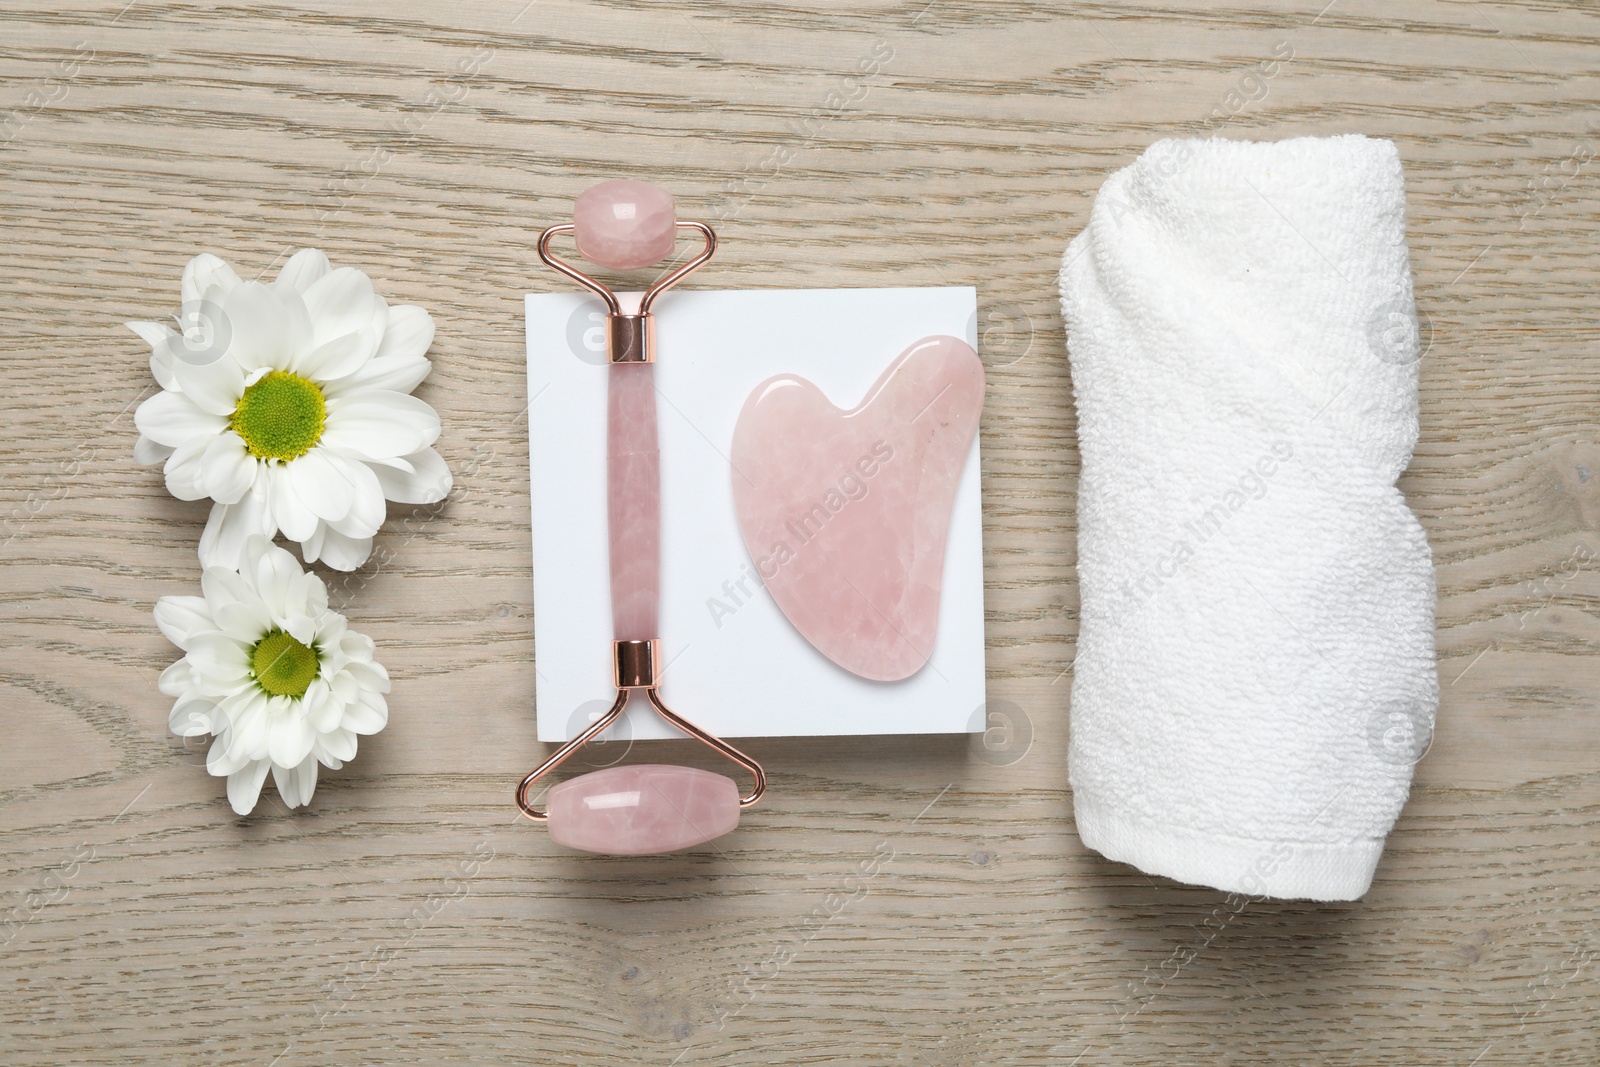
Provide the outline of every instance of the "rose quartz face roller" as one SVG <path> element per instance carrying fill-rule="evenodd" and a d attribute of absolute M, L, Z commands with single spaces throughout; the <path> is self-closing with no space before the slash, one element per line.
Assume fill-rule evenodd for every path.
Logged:
<path fill-rule="evenodd" d="M 655 320 L 650 310 L 657 298 L 711 258 L 717 245 L 714 231 L 702 222 L 677 220 L 672 196 L 654 185 L 636 181 L 609 181 L 588 189 L 576 200 L 573 223 L 547 227 L 538 241 L 539 256 L 548 265 L 599 295 L 607 306 L 608 400 L 608 507 L 615 699 L 609 710 L 524 778 L 515 793 L 519 809 L 531 819 L 548 822 L 551 838 L 558 843 L 591 852 L 631 855 L 667 852 L 704 843 L 736 828 L 740 810 L 757 802 L 765 790 L 765 772 L 756 761 L 669 709 L 660 695 L 661 650 L 659 637 L 660 543 L 660 466 L 654 382 Z M 544 811 L 529 801 L 529 788 L 613 723 L 638 691 L 664 719 L 752 773 L 754 788 L 742 797 L 733 779 L 700 769 L 667 765 L 612 766 L 550 787 Z M 550 253 L 552 238 L 571 232 L 580 255 L 590 262 L 617 270 L 653 266 L 672 254 L 679 229 L 702 235 L 704 250 L 648 288 L 636 313 L 625 313 L 614 291 Z"/>

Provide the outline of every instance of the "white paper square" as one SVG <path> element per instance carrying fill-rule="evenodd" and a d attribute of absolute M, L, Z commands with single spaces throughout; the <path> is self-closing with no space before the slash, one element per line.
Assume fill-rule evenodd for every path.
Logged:
<path fill-rule="evenodd" d="M 734 514 L 728 453 L 737 417 L 751 389 L 773 375 L 790 372 L 812 380 L 840 409 L 853 408 L 894 358 L 925 335 L 951 334 L 976 345 L 976 293 L 972 287 L 833 290 L 673 291 L 658 300 L 657 385 L 663 483 L 661 634 L 667 664 L 660 691 L 670 707 L 716 734 L 728 737 L 970 732 L 984 729 L 985 666 L 979 458 L 976 439 L 967 458 L 954 503 L 936 645 L 927 666 L 909 679 L 892 683 L 867 681 L 835 665 L 803 638 L 755 580 L 745 580 L 752 597 L 730 598 L 725 586 L 755 572 Z M 540 741 L 563 741 L 580 731 L 613 700 L 606 506 L 606 368 L 603 363 L 603 306 L 595 296 L 566 293 L 526 296 L 538 730 Z M 638 699 L 608 734 L 644 738 L 681 736 Z"/>

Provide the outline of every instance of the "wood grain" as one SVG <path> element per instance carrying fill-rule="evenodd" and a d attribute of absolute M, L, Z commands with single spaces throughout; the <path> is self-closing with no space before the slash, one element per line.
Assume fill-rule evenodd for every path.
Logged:
<path fill-rule="evenodd" d="M 392 3 L 73 3 L 0 8 L 0 167 L 4 572 L 0 576 L 0 907 L 0 1057 L 6 1064 L 1259 1064 L 1593 1064 L 1599 1000 L 1600 574 L 1573 551 L 1600 553 L 1600 268 L 1600 14 L 1590 5 L 1412 0 L 1060 3 L 1007 0 Z M 1402 486 L 1430 533 L 1440 576 L 1441 725 L 1367 899 L 1358 904 L 1260 903 L 1233 915 L 1220 893 L 1146 877 L 1085 851 L 1074 834 L 1064 762 L 1075 623 L 1073 413 L 1053 276 L 1102 179 L 1160 136 L 1209 131 L 1244 138 L 1360 131 L 1395 138 L 1406 163 L 1416 291 L 1433 336 L 1423 367 L 1423 436 Z M 752 742 L 772 773 L 772 800 L 715 851 L 650 861 L 570 856 L 510 817 L 509 786 L 536 759 L 526 438 L 519 293 L 557 287 L 532 261 L 533 234 L 598 175 L 656 178 L 720 223 L 725 248 L 698 284 L 724 288 L 971 283 L 1015 325 L 986 337 L 992 386 L 982 431 L 991 698 L 1019 705 L 1033 734 L 1026 757 L 1002 766 L 953 739 Z M 396 682 L 391 725 L 293 817 L 270 798 L 254 818 L 235 819 L 196 755 L 168 736 L 155 676 L 174 656 L 149 617 L 157 596 L 192 591 L 203 506 L 170 500 L 157 473 L 132 463 L 132 406 L 152 388 L 141 343 L 119 323 L 168 313 L 187 257 L 208 248 L 253 275 L 307 244 L 369 271 L 389 300 L 427 305 L 440 326 L 424 396 L 445 418 L 441 449 L 463 475 L 443 510 L 390 515 L 390 565 L 366 570 L 348 614 L 379 643 Z M 891 856 L 863 886 L 848 879 L 874 853 Z M 1293 53 L 1270 78 L 1250 76 L 1282 47 Z"/>

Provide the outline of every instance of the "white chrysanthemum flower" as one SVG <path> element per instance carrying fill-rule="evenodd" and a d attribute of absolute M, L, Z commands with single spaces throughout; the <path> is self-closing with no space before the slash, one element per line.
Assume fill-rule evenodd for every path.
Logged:
<path fill-rule="evenodd" d="M 388 674 L 375 660 L 372 639 L 347 628 L 344 616 L 328 609 L 326 587 L 316 575 L 304 572 L 290 553 L 256 534 L 246 541 L 239 570 L 211 566 L 202 573 L 202 596 L 162 596 L 153 611 L 159 627 L 186 655 L 160 675 L 161 691 L 177 698 L 169 717 L 170 730 L 181 737 L 214 736 L 206 759 L 209 773 L 228 777 L 228 796 L 233 809 L 242 816 L 254 809 L 269 767 L 284 803 L 292 809 L 310 801 L 317 782 L 318 764 L 337 770 L 357 752 L 357 735 L 377 734 L 387 723 Z"/>
<path fill-rule="evenodd" d="M 192 259 L 182 274 L 180 332 L 155 321 L 127 323 L 152 346 L 151 369 L 163 390 L 141 404 L 135 416 L 140 435 L 134 455 L 141 464 L 164 463 L 167 489 L 179 499 L 216 501 L 198 548 L 202 566 L 236 566 L 247 537 L 283 535 L 300 544 L 303 558 L 351 571 L 366 561 L 389 500 L 412 505 L 442 500 L 451 486 L 451 472 L 432 446 L 440 432 L 439 418 L 431 406 L 409 394 L 432 370 L 425 355 L 435 332 L 429 313 L 417 306 L 388 307 L 361 270 L 331 269 L 323 252 L 306 248 L 293 256 L 272 283 L 243 282 L 223 260 L 205 253 Z"/>

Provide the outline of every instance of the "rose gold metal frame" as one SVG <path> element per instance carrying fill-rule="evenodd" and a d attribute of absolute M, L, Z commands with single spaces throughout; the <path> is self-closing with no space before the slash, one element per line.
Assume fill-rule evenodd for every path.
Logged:
<path fill-rule="evenodd" d="M 613 641 L 613 661 L 616 698 L 607 711 L 522 779 L 516 791 L 517 806 L 528 818 L 546 822 L 549 813 L 535 806 L 528 798 L 529 789 L 613 723 L 622 714 L 632 693 L 642 691 L 655 711 L 666 721 L 751 772 L 754 780 L 752 791 L 738 800 L 741 809 L 755 804 L 765 792 L 767 778 L 761 765 L 743 752 L 674 712 L 663 701 L 659 692 L 660 641 L 656 638 L 648 641 Z M 538 255 L 549 266 L 599 295 L 607 303 L 607 349 L 609 362 L 653 362 L 655 357 L 653 301 L 711 258 L 718 242 L 711 227 L 699 221 L 678 221 L 676 227 L 700 232 L 706 244 L 701 252 L 653 284 L 644 294 L 637 314 L 625 314 L 615 293 L 597 280 L 551 254 L 550 243 L 555 236 L 575 231 L 572 224 L 553 225 L 542 232 L 538 244 Z"/>
<path fill-rule="evenodd" d="M 521 780 L 516 792 L 516 802 L 523 814 L 536 821 L 547 821 L 548 813 L 534 805 L 528 798 L 528 790 L 544 776 L 558 767 L 609 726 L 621 715 L 634 688 L 618 688 L 616 698 L 610 708 L 578 735 L 567 742 L 550 757 Z M 658 686 L 640 687 L 656 712 L 673 725 L 752 773 L 754 781 L 751 791 L 739 799 L 739 806 L 744 809 L 757 803 L 766 790 L 766 776 L 761 765 L 743 752 L 674 712 L 661 699 Z"/>
<path fill-rule="evenodd" d="M 574 232 L 574 224 L 562 224 L 549 227 L 542 232 L 538 242 L 538 254 L 543 262 L 597 294 L 605 301 L 608 312 L 606 324 L 608 362 L 653 362 L 655 358 L 655 321 L 650 309 L 657 298 L 712 258 L 717 242 L 715 233 L 708 224 L 696 221 L 678 221 L 677 228 L 699 232 L 706 243 L 701 252 L 653 284 L 642 297 L 638 313 L 624 314 L 616 294 L 601 282 L 555 256 L 550 250 L 550 242 L 558 235 Z"/>

